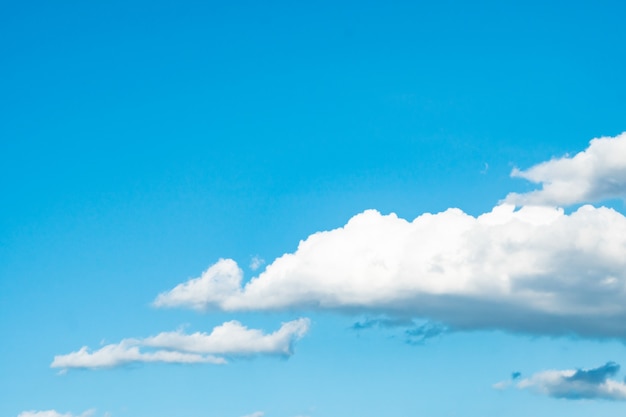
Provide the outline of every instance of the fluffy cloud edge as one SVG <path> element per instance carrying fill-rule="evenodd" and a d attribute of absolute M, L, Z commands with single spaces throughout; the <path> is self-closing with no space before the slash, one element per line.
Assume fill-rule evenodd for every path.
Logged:
<path fill-rule="evenodd" d="M 223 364 L 227 362 L 226 357 L 262 355 L 276 355 L 289 356 L 293 354 L 293 344 L 308 332 L 311 321 L 306 317 L 283 323 L 279 329 L 272 333 L 267 334 L 260 330 L 248 328 L 237 321 L 230 321 L 214 328 L 210 334 L 199 332 L 187 335 L 181 331 L 163 333 L 142 339 L 124 339 L 116 344 L 110 344 L 94 351 L 85 346 L 77 351 L 62 355 L 55 356 L 50 366 L 64 370 L 75 368 L 80 369 L 94 369 L 113 368 L 136 363 L 149 363 L 154 362 L 184 364 L 196 364 L 200 363 Z M 141 350 L 148 348 L 148 352 Z"/>
<path fill-rule="evenodd" d="M 545 205 L 566 206 L 583 203 L 599 201 L 616 198 L 626 198 L 626 131 L 614 137 L 603 137 L 592 139 L 587 148 L 572 157 L 566 156 L 541 163 L 524 170 L 516 168 L 510 173 L 512 177 L 525 179 L 534 183 L 541 184 L 541 189 L 523 193 L 509 193 L 503 202 L 519 206 L 528 205 Z"/>

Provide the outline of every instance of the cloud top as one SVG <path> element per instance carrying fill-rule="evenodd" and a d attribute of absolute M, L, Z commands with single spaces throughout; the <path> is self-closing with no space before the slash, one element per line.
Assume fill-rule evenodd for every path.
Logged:
<path fill-rule="evenodd" d="M 538 164 L 526 170 L 513 169 L 511 176 L 525 179 L 542 185 L 542 189 L 522 194 L 512 193 L 506 197 L 505 202 L 519 206 L 528 205 L 544 205 L 565 206 L 588 202 L 594 202 L 609 199 L 626 197 L 626 132 L 614 137 L 602 137 L 591 140 L 588 148 L 572 157 L 566 156 Z"/>
<path fill-rule="evenodd" d="M 260 355 L 283 355 L 288 356 L 293 353 L 293 343 L 307 333 L 310 323 L 308 319 L 303 318 L 285 323 L 276 331 L 268 335 L 257 329 L 249 329 L 236 321 L 231 321 L 215 327 L 210 334 L 198 332 L 191 334 L 186 334 L 181 331 L 161 333 L 155 336 L 142 339 L 125 339 L 118 343 L 107 345 L 93 352 L 86 346 L 77 351 L 68 354 L 55 356 L 50 367 L 63 369 L 76 368 L 98 369 L 103 368 L 111 368 L 133 363 L 159 362 L 184 364 L 203 363 L 221 364 L 226 363 L 225 357 Z"/>
<path fill-rule="evenodd" d="M 199 277 L 178 285 L 172 290 L 167 293 L 160 294 L 153 304 L 157 307 L 167 307 L 180 305 L 184 305 L 199 310 L 203 309 L 212 304 L 217 303 L 221 300 L 234 292 L 239 287 L 243 277 L 243 272 L 238 266 L 235 261 L 228 259 L 219 259 L 221 260 L 208 269 Z"/>

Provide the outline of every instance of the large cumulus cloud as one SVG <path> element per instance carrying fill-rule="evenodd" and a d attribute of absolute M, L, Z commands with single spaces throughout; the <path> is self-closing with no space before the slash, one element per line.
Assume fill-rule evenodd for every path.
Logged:
<path fill-rule="evenodd" d="M 344 227 L 316 233 L 301 241 L 296 252 L 286 254 L 273 261 L 257 276 L 245 283 L 242 271 L 232 259 L 221 259 L 199 276 L 160 294 L 153 303 L 158 307 L 184 307 L 199 310 L 219 309 L 224 311 L 305 309 L 379 314 L 394 320 L 427 319 L 446 329 L 494 329 L 550 335 L 577 334 L 582 336 L 626 339 L 626 218 L 615 209 L 584 205 L 568 215 L 559 207 L 626 196 L 626 137 L 625 133 L 613 138 L 607 137 L 592 140 L 588 148 L 572 157 L 566 156 L 539 164 L 525 171 L 514 170 L 513 175 L 542 184 L 542 189 L 523 194 L 509 194 L 502 203 L 483 215 L 475 217 L 454 208 L 436 214 L 424 213 L 411 221 L 369 210 L 354 216 Z"/>
<path fill-rule="evenodd" d="M 221 259 L 201 275 L 159 295 L 153 303 L 159 307 L 187 307 L 196 309 L 249 310 L 310 309 L 380 313 L 395 317 L 420 317 L 438 321 L 457 329 L 499 329 L 540 334 L 577 334 L 585 336 L 626 338 L 626 218 L 614 209 L 584 206 L 569 215 L 559 208 L 532 206 L 515 209 L 514 205 L 503 204 L 476 218 L 454 208 L 437 214 L 424 214 L 411 221 L 369 210 L 355 216 L 342 228 L 316 233 L 301 242 L 296 252 L 284 255 L 273 262 L 259 275 L 244 285 L 242 271 L 233 260 Z"/>

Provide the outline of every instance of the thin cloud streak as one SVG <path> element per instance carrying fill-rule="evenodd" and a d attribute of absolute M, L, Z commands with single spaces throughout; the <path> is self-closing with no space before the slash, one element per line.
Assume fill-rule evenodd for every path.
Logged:
<path fill-rule="evenodd" d="M 200 363 L 223 364 L 227 362 L 224 356 L 282 355 L 287 357 L 293 353 L 293 343 L 301 338 L 308 332 L 310 322 L 306 317 L 285 323 L 276 331 L 268 335 L 257 329 L 249 329 L 236 321 L 227 322 L 217 327 L 209 334 L 198 332 L 189 335 L 182 332 L 165 332 L 143 339 L 125 339 L 117 344 L 110 344 L 92 352 L 86 345 L 79 350 L 68 354 L 55 356 L 51 367 L 66 370 L 70 368 L 96 369 L 117 367 L 133 363 L 146 363 L 155 362 L 185 364 L 195 364 Z M 146 348 L 153 349 L 145 352 Z"/>
<path fill-rule="evenodd" d="M 31 410 L 29 411 L 25 411 L 20 413 L 17 417 L 90 417 L 94 415 L 95 410 L 88 410 L 79 415 L 75 415 L 71 413 L 61 413 L 55 410 L 47 410 L 39 411 Z"/>

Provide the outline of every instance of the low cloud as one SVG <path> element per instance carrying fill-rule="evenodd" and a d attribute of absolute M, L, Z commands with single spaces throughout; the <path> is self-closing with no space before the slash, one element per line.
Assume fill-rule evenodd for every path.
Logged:
<path fill-rule="evenodd" d="M 355 216 L 343 227 L 313 234 L 300 243 L 296 252 L 284 255 L 272 262 L 259 275 L 243 286 L 243 273 L 234 260 L 221 259 L 201 275 L 159 295 L 153 303 L 158 307 L 182 307 L 200 310 L 248 311 L 305 309 L 310 310 L 329 310 L 359 314 L 385 315 L 390 318 L 420 318 L 443 324 L 451 329 L 501 329 L 514 332 L 551 335 L 575 334 L 590 337 L 626 339 L 626 232 L 626 218 L 614 209 L 585 205 L 569 215 L 559 208 L 532 206 L 515 209 L 514 205 L 503 204 L 476 218 L 456 208 L 435 214 L 423 214 L 411 221 L 369 210 Z"/>
<path fill-rule="evenodd" d="M 262 417 L 266 414 L 264 412 L 258 411 L 251 414 L 249 414 L 245 416 L 242 417 Z"/>
<path fill-rule="evenodd" d="M 515 386 L 520 389 L 527 389 L 547 396 L 572 400 L 587 399 L 620 400 L 626 400 L 626 383 L 610 378 L 616 375 L 620 368 L 618 364 L 609 362 L 604 365 L 593 369 L 563 370 L 550 370 L 537 373 L 526 379 L 521 379 Z"/>
<path fill-rule="evenodd" d="M 236 321 L 231 321 L 215 327 L 210 334 L 198 332 L 191 334 L 186 334 L 181 331 L 161 333 L 155 336 L 142 339 L 124 339 L 120 343 L 107 345 L 95 351 L 90 351 L 89 347 L 83 347 L 79 350 L 68 354 L 55 356 L 50 367 L 63 369 L 76 368 L 96 369 L 101 368 L 111 368 L 134 363 L 156 362 L 186 364 L 203 363 L 222 364 L 226 363 L 225 357 L 263 355 L 291 355 L 293 351 L 293 343 L 307 333 L 310 323 L 308 319 L 303 318 L 285 323 L 275 333 L 265 334 L 259 329 L 249 329 Z"/>
<path fill-rule="evenodd" d="M 609 199 L 626 197 L 626 132 L 614 137 L 604 137 L 591 140 L 588 148 L 572 157 L 566 156 L 538 164 L 526 170 L 513 169 L 511 176 L 525 179 L 542 185 L 542 189 L 521 194 L 511 193 L 506 197 L 505 202 L 519 206 L 528 205 L 542 205 L 565 206 L 579 203 L 600 201 Z"/>
<path fill-rule="evenodd" d="M 93 416 L 95 410 L 89 410 L 79 415 L 75 415 L 70 413 L 66 413 L 62 414 L 54 410 L 36 411 L 32 410 L 30 411 L 25 411 L 20 413 L 17 417 L 88 417 Z"/>

